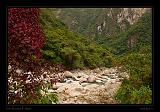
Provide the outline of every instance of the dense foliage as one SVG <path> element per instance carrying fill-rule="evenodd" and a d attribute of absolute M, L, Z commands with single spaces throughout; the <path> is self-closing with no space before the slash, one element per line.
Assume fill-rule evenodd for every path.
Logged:
<path fill-rule="evenodd" d="M 105 67 L 120 66 L 129 73 L 129 79 L 125 79 L 122 84 L 122 87 L 118 91 L 115 97 L 119 103 L 132 104 L 152 104 L 152 16 L 150 11 L 147 11 L 136 23 L 131 26 L 130 27 L 126 21 L 126 28 L 122 31 L 119 24 L 117 24 L 116 15 L 122 10 L 116 8 L 112 10 L 113 18 L 103 13 L 112 11 L 108 9 L 99 9 L 101 10 L 93 9 L 64 9 L 58 14 L 59 9 L 41 8 L 42 9 L 34 8 L 8 8 L 8 62 L 12 67 L 8 74 L 9 81 L 8 86 L 9 84 L 8 100 L 10 104 L 20 103 L 37 104 L 47 104 L 56 103 L 58 99 L 56 94 L 46 94 L 48 90 L 43 88 L 49 88 L 47 84 L 43 84 L 43 82 L 40 78 L 43 70 L 53 64 L 65 65 L 69 69 L 79 69 L 100 67 L 105 66 Z M 97 26 L 103 23 L 105 19 L 107 27 L 103 30 L 102 34 L 96 31 Z M 55 16 L 60 16 L 59 18 L 67 17 L 66 18 L 64 23 Z M 50 87 L 54 82 L 55 81 L 50 81 Z M 79 15 L 78 10 L 83 13 Z M 89 36 L 84 36 L 83 34 L 87 34 Z M 63 70 L 61 66 L 59 70 Z M 48 68 L 47 72 L 51 72 Z M 30 79 L 30 83 L 26 81 Z M 87 19 L 82 18 L 86 16 Z M 69 21 L 73 19 L 74 17 L 74 21 Z M 78 22 L 80 18 L 82 21 Z M 22 71 L 18 69 L 24 69 Z M 74 31 L 79 33 L 72 32 Z"/>
<path fill-rule="evenodd" d="M 37 56 L 37 58 L 40 58 L 41 53 L 40 52 L 40 48 L 42 48 L 44 44 L 44 35 L 41 28 L 40 29 L 39 18 L 39 9 L 35 8 L 8 8 L 8 41 L 9 53 L 9 57 L 13 59 L 18 59 L 15 61 L 18 61 L 21 57 L 23 61 L 25 57 L 19 55 L 27 55 L 27 53 L 32 53 L 28 55 L 30 55 L 32 54 Z"/>
<path fill-rule="evenodd" d="M 100 66 L 106 66 L 110 67 L 112 63 L 112 60 L 111 55 L 108 50 L 107 50 L 101 46 L 83 36 L 77 34 L 72 32 L 67 29 L 67 26 L 55 17 L 53 13 L 52 9 L 42 9 L 41 12 L 41 21 L 46 37 L 46 41 L 45 46 L 42 51 L 43 55 L 54 62 L 61 62 L 65 64 L 67 66 L 73 69 L 76 68 L 81 68 L 88 67 L 92 68 Z"/>
<path fill-rule="evenodd" d="M 41 62 L 41 54 L 40 49 L 43 47 L 44 43 L 44 35 L 39 22 L 39 9 L 37 8 L 8 8 L 8 59 L 9 69 L 10 67 L 8 74 L 8 103 L 11 104 L 15 104 L 19 103 L 26 104 L 31 104 L 35 102 L 33 101 L 37 99 L 42 96 L 40 96 L 35 92 L 37 87 L 41 88 L 43 83 L 39 80 L 35 80 L 35 79 L 39 79 L 40 74 L 42 74 L 40 60 Z"/>
<path fill-rule="evenodd" d="M 58 17 L 59 18 L 69 27 L 71 31 L 77 32 L 81 34 L 87 35 L 87 37 L 91 37 L 90 38 L 100 32 L 97 31 L 97 27 L 100 26 L 101 26 L 102 31 L 100 35 L 103 36 L 107 36 L 111 35 L 111 36 L 119 34 L 119 32 L 120 32 L 124 31 L 130 27 L 130 25 L 128 21 L 126 16 L 121 24 L 119 21 L 118 23 L 118 15 L 125 10 L 122 8 L 85 8 L 53 8 L 53 10 Z M 132 10 L 128 10 L 128 13 L 131 18 L 133 12 Z M 121 28 L 122 24 L 126 27 Z M 105 28 L 104 25 L 104 21 L 105 23 Z"/>
<path fill-rule="evenodd" d="M 125 69 L 129 71 L 130 75 L 130 80 L 125 80 L 122 85 L 121 89 L 118 91 L 117 95 L 118 101 L 119 99 L 121 103 L 138 104 L 151 104 L 152 102 L 152 39 L 152 17 L 151 13 L 146 13 L 139 21 L 138 23 L 126 32 L 127 34 L 125 38 L 127 39 L 131 37 L 133 35 L 137 33 L 138 33 L 137 42 L 136 40 L 136 45 L 130 49 L 126 46 L 124 48 L 128 49 L 123 52 L 125 52 L 124 54 L 120 56 L 119 60 L 118 60 L 120 64 L 124 66 Z M 117 46 L 119 45 L 121 44 L 117 44 Z"/>

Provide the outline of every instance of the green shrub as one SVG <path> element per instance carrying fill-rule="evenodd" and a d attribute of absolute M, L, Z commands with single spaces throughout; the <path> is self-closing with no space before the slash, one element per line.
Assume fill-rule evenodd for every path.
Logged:
<path fill-rule="evenodd" d="M 126 36 L 123 38 L 129 38 L 134 34 L 139 34 L 138 41 L 135 47 L 131 50 L 129 51 L 125 50 L 124 54 L 120 56 L 117 58 L 117 62 L 122 66 L 129 72 L 130 76 L 129 83 L 125 83 L 127 82 L 125 80 L 123 84 L 122 82 L 122 86 L 118 91 L 116 97 L 120 102 L 120 103 L 139 104 L 151 104 L 152 102 L 152 24 L 151 13 L 147 13 L 136 23 L 138 24 L 134 25 L 126 32 Z M 117 46 L 116 46 L 117 48 L 119 47 Z"/>
<path fill-rule="evenodd" d="M 152 59 L 151 44 L 150 46 L 146 46 L 141 48 L 136 54 L 136 52 L 128 54 L 123 55 L 120 60 L 121 63 L 130 74 L 130 78 L 129 82 L 131 83 L 123 83 L 121 88 L 120 89 L 117 94 L 117 98 L 122 102 L 120 103 L 124 103 L 135 104 L 133 103 L 140 104 L 147 104 L 152 102 L 152 96 L 151 92 L 152 88 Z"/>
<path fill-rule="evenodd" d="M 45 89 L 41 89 L 40 86 L 36 88 L 36 92 L 35 90 L 37 97 L 38 95 L 38 99 L 34 100 L 33 98 L 33 103 L 36 104 L 50 104 L 57 103 L 58 102 L 58 98 L 57 94 L 53 93 L 48 93 L 48 89 L 51 89 L 52 88 L 52 84 L 46 84 L 45 87 Z M 46 94 L 42 94 L 42 90 L 43 92 Z"/>
<path fill-rule="evenodd" d="M 100 45 L 96 44 L 95 42 L 88 39 L 88 38 L 70 31 L 67 28 L 62 22 L 55 17 L 52 10 L 50 9 L 42 9 L 41 14 L 41 20 L 43 28 L 45 33 L 46 39 L 45 47 L 43 48 L 42 52 L 45 58 L 54 62 L 62 62 L 67 66 L 73 69 L 75 68 L 79 68 L 90 67 L 92 68 L 100 66 L 111 65 L 111 61 L 110 58 L 106 57 L 109 53 L 110 54 L 107 50 Z M 53 14 L 52 15 L 52 16 L 49 15 Z M 49 16 L 51 17 L 46 17 Z"/>
<path fill-rule="evenodd" d="M 36 103 L 37 104 L 48 104 L 57 103 L 58 99 L 56 94 L 49 94 L 47 95 L 46 95 L 40 98 Z"/>

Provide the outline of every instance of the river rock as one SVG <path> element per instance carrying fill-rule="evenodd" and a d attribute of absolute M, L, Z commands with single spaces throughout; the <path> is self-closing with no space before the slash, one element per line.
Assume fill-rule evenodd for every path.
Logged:
<path fill-rule="evenodd" d="M 70 80 L 67 80 L 66 83 L 72 83 L 74 81 Z"/>
<path fill-rule="evenodd" d="M 101 81 L 106 82 L 108 80 L 106 79 L 101 79 Z"/>
<path fill-rule="evenodd" d="M 74 91 L 78 91 L 81 92 L 85 89 L 83 87 L 79 87 L 74 89 L 76 90 Z"/>
<path fill-rule="evenodd" d="M 95 73 L 100 73 L 101 71 L 101 69 L 99 68 L 95 69 L 92 71 Z"/>
<path fill-rule="evenodd" d="M 80 84 L 84 87 L 90 84 L 91 83 L 82 83 Z"/>
<path fill-rule="evenodd" d="M 53 84 L 52 89 L 56 90 L 60 87 L 65 85 L 65 83 L 56 83 L 56 85 Z"/>
<path fill-rule="evenodd" d="M 83 77 L 79 80 L 80 83 L 85 82 L 87 82 L 87 79 Z"/>
<path fill-rule="evenodd" d="M 83 87 L 87 90 L 88 89 L 89 91 L 92 87 L 92 89 L 95 88 L 96 88 L 100 85 L 96 84 L 91 84 L 87 85 L 86 87 Z"/>
<path fill-rule="evenodd" d="M 97 83 L 102 83 L 102 81 L 100 80 L 96 80 Z"/>
<path fill-rule="evenodd" d="M 116 90 L 120 87 L 120 83 L 123 81 L 120 81 L 118 76 L 115 72 L 114 68 L 102 68 L 104 69 L 97 68 L 99 69 L 87 70 L 82 70 L 66 71 L 63 73 L 64 77 L 65 77 L 63 82 L 58 82 L 52 86 L 54 87 L 47 92 L 53 93 L 51 92 L 56 92 L 58 96 L 59 101 L 58 104 L 108 104 L 110 103 L 106 97 L 105 98 L 105 94 L 107 97 L 110 96 L 111 96 L 112 99 L 110 99 L 110 101 L 113 99 L 112 96 L 115 95 Z M 122 76 L 125 76 L 125 73 L 123 73 Z M 107 96 L 107 92 L 108 94 L 108 96 Z"/>
<path fill-rule="evenodd" d="M 99 78 L 108 79 L 108 76 L 99 76 Z"/>
<path fill-rule="evenodd" d="M 73 97 L 81 95 L 81 92 L 77 91 L 69 90 L 65 92 L 68 93 L 70 97 Z"/>
<path fill-rule="evenodd" d="M 95 76 L 90 76 L 87 78 L 87 82 L 91 83 L 94 82 L 95 82 L 96 78 Z"/>
<path fill-rule="evenodd" d="M 73 76 L 73 74 L 71 72 L 67 71 L 65 71 L 64 74 L 65 77 L 68 78 L 72 78 Z"/>

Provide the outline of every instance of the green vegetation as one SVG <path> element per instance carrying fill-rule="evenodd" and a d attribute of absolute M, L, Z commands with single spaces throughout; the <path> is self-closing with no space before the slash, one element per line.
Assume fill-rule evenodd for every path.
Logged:
<path fill-rule="evenodd" d="M 42 9 L 41 12 L 41 22 L 45 33 L 46 39 L 45 47 L 42 50 L 43 55 L 48 59 L 54 62 L 55 63 L 62 63 L 70 68 L 74 69 L 75 68 L 81 68 L 88 67 L 92 68 L 100 66 L 106 66 L 110 67 L 112 64 L 112 57 L 110 52 L 100 45 L 96 44 L 95 42 L 90 40 L 83 36 L 70 31 L 69 30 L 66 26 L 65 24 L 64 24 L 54 16 L 52 9 Z"/>
<path fill-rule="evenodd" d="M 152 16 L 151 12 L 147 12 L 140 18 L 138 22 L 131 26 L 127 26 L 126 31 L 120 32 L 119 26 L 115 24 L 114 31 L 112 28 L 107 30 L 113 30 L 113 32 L 119 32 L 119 34 L 108 36 L 108 37 L 101 35 L 96 34 L 94 38 L 89 38 L 76 33 L 70 31 L 67 26 L 55 17 L 53 9 L 41 9 L 41 23 L 46 37 L 46 41 L 45 46 L 42 50 L 44 57 L 50 60 L 54 63 L 62 63 L 68 67 L 73 69 L 80 68 L 87 68 L 85 67 L 93 68 L 103 66 L 109 67 L 114 66 L 123 66 L 124 70 L 128 71 L 130 76 L 129 80 L 125 79 L 122 84 L 122 87 L 118 91 L 116 97 L 119 103 L 128 104 L 152 104 Z M 78 31 L 87 32 L 87 29 L 83 29 L 82 27 L 77 27 Z M 118 13 L 117 9 L 114 13 Z M 113 19 L 110 23 L 114 23 Z M 77 15 L 76 11 L 73 13 Z M 96 19 L 96 17 L 90 19 Z M 49 97 L 45 98 L 45 100 Z"/>
<path fill-rule="evenodd" d="M 127 27 L 121 28 L 120 29 L 121 23 L 119 23 L 117 18 L 119 13 L 124 10 L 121 8 L 113 8 L 115 9 L 107 8 L 54 8 L 52 9 L 58 17 L 60 19 L 73 31 L 81 34 L 86 35 L 89 37 L 90 37 L 94 36 L 97 32 L 97 28 L 99 25 L 103 26 L 105 20 L 105 27 L 102 27 L 102 33 L 99 35 L 103 36 L 107 36 L 112 35 L 110 36 L 115 36 L 120 33 L 120 32 L 125 31 L 130 27 L 130 25 L 126 19 L 122 22 Z M 130 13 L 132 12 L 131 10 Z M 109 15 L 110 14 L 112 15 Z"/>
<path fill-rule="evenodd" d="M 119 59 L 119 63 L 125 67 L 125 69 L 129 71 L 130 75 L 130 79 L 123 82 L 122 86 L 118 92 L 117 94 L 117 98 L 119 99 L 121 103 L 137 104 L 151 104 L 152 102 L 152 40 L 151 42 L 152 36 L 152 21 L 151 17 L 152 17 L 151 13 L 146 13 L 139 21 L 138 23 L 126 32 L 126 37 L 124 38 L 128 39 L 133 35 L 138 33 L 139 35 L 136 42 L 136 45 L 130 49 L 125 46 L 124 48 L 127 50 L 124 50 L 123 55 L 121 55 Z M 116 48 L 121 48 L 119 46 Z M 119 51 L 121 51 L 123 50 L 119 49 Z M 116 45 L 120 45 L 121 44 L 118 44 Z"/>
<path fill-rule="evenodd" d="M 38 99 L 34 100 L 33 101 L 34 104 L 51 104 L 59 102 L 58 101 L 58 96 L 54 93 L 48 93 L 48 89 L 50 89 L 52 85 L 53 84 L 46 84 L 44 88 L 44 89 L 39 88 L 41 87 L 36 87 L 36 96 L 38 96 Z"/>

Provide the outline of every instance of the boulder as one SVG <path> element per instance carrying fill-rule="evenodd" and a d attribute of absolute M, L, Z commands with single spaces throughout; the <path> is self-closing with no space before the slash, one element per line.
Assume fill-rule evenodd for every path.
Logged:
<path fill-rule="evenodd" d="M 82 83 L 80 84 L 84 87 L 90 84 L 91 83 Z"/>
<path fill-rule="evenodd" d="M 97 83 L 102 83 L 102 81 L 100 80 L 96 80 Z"/>
<path fill-rule="evenodd" d="M 87 78 L 87 82 L 91 83 L 95 82 L 96 78 L 95 76 L 90 76 Z"/>
<path fill-rule="evenodd" d="M 81 76 L 81 79 L 83 77 L 87 77 L 87 74 L 83 72 L 79 72 L 75 74 L 77 75 L 75 76 Z"/>
<path fill-rule="evenodd" d="M 106 79 L 101 79 L 101 81 L 106 82 L 108 80 Z"/>
<path fill-rule="evenodd" d="M 91 90 L 91 88 L 94 89 L 92 88 L 96 88 L 100 86 L 97 84 L 90 84 L 88 85 L 85 87 L 83 87 L 87 90 Z"/>
<path fill-rule="evenodd" d="M 60 82 L 56 83 L 56 85 L 53 84 L 52 87 L 52 89 L 56 90 L 64 86 L 65 86 L 65 83 L 58 83 Z M 62 88 L 62 89 L 63 89 L 64 88 Z"/>
<path fill-rule="evenodd" d="M 77 78 L 81 78 L 81 76 L 77 76 Z"/>
<path fill-rule="evenodd" d="M 110 79 L 108 82 L 108 83 L 113 84 L 115 84 L 117 81 L 117 79 Z"/>
<path fill-rule="evenodd" d="M 113 79 L 117 78 L 114 76 L 117 74 L 109 74 L 108 77 L 112 79 Z"/>
<path fill-rule="evenodd" d="M 71 72 L 67 71 L 65 71 L 64 74 L 65 77 L 68 78 L 72 78 L 73 76 L 73 74 Z"/>
<path fill-rule="evenodd" d="M 76 90 L 75 91 L 83 92 L 82 91 L 84 90 L 83 87 L 79 87 L 74 89 Z"/>
<path fill-rule="evenodd" d="M 109 77 L 107 76 L 99 76 L 99 78 L 107 79 Z"/>
<path fill-rule="evenodd" d="M 85 82 L 87 82 L 87 79 L 85 78 L 81 78 L 79 81 L 80 83 Z"/>
<path fill-rule="evenodd" d="M 71 80 L 67 80 L 66 83 L 69 83 L 67 84 L 74 82 Z"/>
<path fill-rule="evenodd" d="M 81 92 L 74 90 L 67 90 L 66 93 L 71 97 L 73 97 L 81 95 Z"/>
<path fill-rule="evenodd" d="M 98 69 L 94 69 L 93 72 L 96 73 L 100 73 L 101 71 L 101 69 L 97 68 Z"/>

